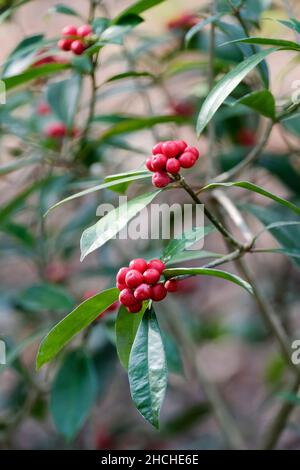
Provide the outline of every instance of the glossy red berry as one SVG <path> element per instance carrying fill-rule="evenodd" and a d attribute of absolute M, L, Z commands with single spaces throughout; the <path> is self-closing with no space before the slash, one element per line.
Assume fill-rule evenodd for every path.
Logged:
<path fill-rule="evenodd" d="M 167 280 L 164 285 L 167 292 L 176 292 L 178 288 L 178 284 L 176 280 Z"/>
<path fill-rule="evenodd" d="M 165 170 L 167 161 L 167 157 L 165 155 L 161 154 L 156 154 L 158 155 L 153 156 L 152 161 L 152 167 L 154 171 L 160 171 Z"/>
<path fill-rule="evenodd" d="M 179 158 L 180 165 L 184 168 L 190 168 L 195 164 L 196 160 L 194 153 L 190 152 L 184 152 Z"/>
<path fill-rule="evenodd" d="M 116 282 L 116 287 L 121 291 L 124 289 L 128 288 L 127 287 L 125 283 L 124 281 L 124 283 Z"/>
<path fill-rule="evenodd" d="M 157 284 L 153 286 L 151 292 L 151 299 L 155 301 L 160 301 L 164 299 L 166 297 L 167 293 L 167 292 L 163 284 Z"/>
<path fill-rule="evenodd" d="M 67 25 L 69 26 L 64 27 L 62 31 L 62 35 L 65 36 L 76 36 L 77 34 L 77 29 L 76 27 L 72 25 Z"/>
<path fill-rule="evenodd" d="M 150 299 L 151 295 L 151 289 L 150 285 L 143 283 L 136 288 L 134 292 L 134 296 L 138 301 L 142 301 Z"/>
<path fill-rule="evenodd" d="M 168 185 L 171 181 L 171 180 L 167 173 L 163 172 L 155 172 L 153 176 L 152 177 L 152 181 L 153 185 L 159 188 L 162 188 Z"/>
<path fill-rule="evenodd" d="M 119 300 L 121 304 L 127 307 L 132 306 L 136 304 L 136 300 L 131 290 L 127 288 L 126 288 L 121 291 L 119 296 Z"/>
<path fill-rule="evenodd" d="M 60 49 L 64 51 L 70 51 L 73 41 L 72 39 L 67 38 L 65 39 L 60 39 L 57 44 Z"/>
<path fill-rule="evenodd" d="M 180 170 L 181 166 L 179 160 L 178 160 L 175 158 L 171 158 L 167 160 L 166 167 L 167 172 L 174 174 L 178 173 Z"/>
<path fill-rule="evenodd" d="M 154 155 L 162 153 L 162 142 L 160 142 L 156 144 L 152 149 L 152 154 Z"/>
<path fill-rule="evenodd" d="M 92 28 L 89 24 L 85 24 L 81 26 L 77 29 L 77 35 L 81 37 L 85 37 L 89 35 L 93 32 Z"/>
<path fill-rule="evenodd" d="M 154 170 L 152 164 L 152 158 L 148 158 L 146 161 L 146 166 L 149 171 L 154 172 Z"/>
<path fill-rule="evenodd" d="M 132 269 L 126 274 L 125 279 L 126 286 L 130 288 L 134 288 L 140 285 L 143 281 L 143 276 L 141 272 L 135 269 Z"/>
<path fill-rule="evenodd" d="M 199 152 L 197 148 L 192 146 L 188 146 L 190 147 L 186 147 L 185 152 L 190 152 L 194 154 L 197 160 L 199 157 Z"/>
<path fill-rule="evenodd" d="M 125 284 L 125 279 L 126 275 L 130 270 L 130 268 L 126 267 L 121 267 L 118 272 L 116 277 L 116 281 L 121 284 Z"/>
<path fill-rule="evenodd" d="M 127 309 L 130 313 L 136 313 L 140 312 L 140 311 L 142 308 L 142 302 L 138 302 L 131 306 L 128 306 Z"/>
<path fill-rule="evenodd" d="M 142 273 L 147 269 L 148 265 L 146 261 L 142 258 L 138 258 L 132 260 L 129 265 L 130 269 L 134 269 Z"/>
<path fill-rule="evenodd" d="M 76 55 L 80 55 L 84 52 L 85 48 L 85 47 L 82 41 L 78 40 L 76 40 L 72 42 L 71 47 L 72 52 Z"/>
<path fill-rule="evenodd" d="M 165 268 L 165 264 L 159 259 L 152 259 L 148 264 L 148 268 L 153 269 L 155 269 L 161 273 L 162 273 Z"/>
<path fill-rule="evenodd" d="M 181 153 L 183 153 L 187 147 L 187 143 L 186 142 L 182 140 L 178 140 L 179 141 L 176 141 L 177 146 L 178 146 L 180 154 Z"/>
<path fill-rule="evenodd" d="M 151 285 L 151 284 L 155 284 L 159 281 L 161 273 L 157 269 L 151 268 L 150 268 L 146 270 L 143 275 L 144 282 Z"/>
<path fill-rule="evenodd" d="M 180 150 L 180 149 L 176 141 L 167 141 L 162 144 L 162 150 L 163 154 L 170 158 L 176 157 L 179 154 Z"/>

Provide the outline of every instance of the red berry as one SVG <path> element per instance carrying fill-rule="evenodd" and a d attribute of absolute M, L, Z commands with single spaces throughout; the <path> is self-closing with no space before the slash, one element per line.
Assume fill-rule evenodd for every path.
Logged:
<path fill-rule="evenodd" d="M 138 302 L 131 306 L 128 306 L 127 309 L 130 313 L 136 313 L 140 312 L 140 311 L 142 308 L 142 302 Z"/>
<path fill-rule="evenodd" d="M 92 32 L 93 31 L 91 26 L 89 24 L 85 24 L 81 26 L 77 29 L 77 34 L 78 36 L 83 37 L 90 35 Z"/>
<path fill-rule="evenodd" d="M 116 287 L 121 291 L 124 289 L 128 288 L 127 287 L 125 283 L 116 282 Z"/>
<path fill-rule="evenodd" d="M 125 283 L 125 279 L 126 275 L 130 270 L 131 269 L 127 267 L 124 267 L 120 268 L 116 276 L 116 281 L 119 283 L 123 284 Z"/>
<path fill-rule="evenodd" d="M 160 142 L 156 144 L 152 149 L 152 154 L 155 155 L 161 153 L 162 153 L 162 142 Z"/>
<path fill-rule="evenodd" d="M 65 124 L 58 122 L 53 122 L 48 125 L 45 131 L 45 132 L 48 137 L 55 138 L 61 138 L 66 136 L 67 132 L 67 130 Z"/>
<path fill-rule="evenodd" d="M 167 292 L 163 284 L 159 283 L 161 284 L 157 284 L 152 287 L 151 295 L 151 299 L 155 301 L 160 301 L 164 299 L 166 297 L 167 293 Z"/>
<path fill-rule="evenodd" d="M 178 160 L 175 158 L 171 158 L 167 160 L 166 167 L 167 172 L 174 174 L 178 173 L 180 170 L 181 166 L 179 160 Z"/>
<path fill-rule="evenodd" d="M 80 55 L 84 52 L 85 48 L 84 44 L 79 40 L 76 40 L 72 42 L 71 47 L 72 52 L 76 55 Z"/>
<path fill-rule="evenodd" d="M 156 154 L 152 159 L 152 167 L 154 171 L 158 171 L 165 170 L 167 161 L 167 157 L 165 155 L 161 154 Z"/>
<path fill-rule="evenodd" d="M 132 269 L 134 269 L 142 273 L 147 269 L 148 265 L 146 261 L 142 258 L 136 258 L 138 259 L 134 259 L 130 262 L 129 267 Z"/>
<path fill-rule="evenodd" d="M 150 299 L 151 295 L 151 288 L 148 284 L 142 283 L 136 288 L 134 292 L 134 296 L 138 301 L 142 301 Z"/>
<path fill-rule="evenodd" d="M 49 114 L 51 110 L 49 106 L 46 102 L 42 101 L 38 104 L 36 111 L 38 115 L 43 116 Z"/>
<path fill-rule="evenodd" d="M 146 270 L 143 275 L 144 281 L 148 284 L 155 284 L 159 281 L 161 273 L 157 269 L 151 268 L 150 268 Z"/>
<path fill-rule="evenodd" d="M 149 171 L 154 172 L 154 170 L 152 164 L 152 158 L 148 158 L 146 161 L 146 166 Z"/>
<path fill-rule="evenodd" d="M 186 142 L 182 140 L 178 140 L 179 141 L 176 141 L 177 146 L 178 146 L 180 154 L 181 153 L 183 153 L 187 147 L 187 143 Z"/>
<path fill-rule="evenodd" d="M 72 25 L 67 25 L 69 26 L 64 27 L 62 31 L 62 35 L 65 36 L 76 36 L 77 34 L 77 29 L 76 27 Z"/>
<path fill-rule="evenodd" d="M 180 149 L 176 141 L 167 141 L 162 144 L 162 150 L 163 154 L 167 156 L 169 158 L 176 157 L 179 153 Z"/>
<path fill-rule="evenodd" d="M 57 44 L 60 49 L 66 51 L 70 51 L 73 41 L 72 39 L 60 39 Z"/>
<path fill-rule="evenodd" d="M 166 290 L 168 291 L 166 292 L 176 292 L 178 287 L 177 281 L 175 280 L 167 280 L 164 285 Z"/>
<path fill-rule="evenodd" d="M 128 307 L 136 304 L 136 300 L 131 290 L 127 288 L 125 288 L 120 292 L 119 299 L 120 303 L 125 306 Z"/>
<path fill-rule="evenodd" d="M 184 168 L 190 168 L 195 164 L 196 160 L 194 153 L 190 152 L 184 152 L 179 158 L 180 165 Z"/>
<path fill-rule="evenodd" d="M 148 264 L 148 268 L 153 269 L 155 269 L 161 273 L 162 273 L 165 268 L 165 265 L 161 260 L 157 259 L 152 259 Z"/>
<path fill-rule="evenodd" d="M 167 173 L 163 172 L 155 172 L 153 176 L 152 177 L 152 181 L 153 185 L 159 188 L 162 188 L 168 185 L 171 181 L 171 180 Z"/>
<path fill-rule="evenodd" d="M 190 146 L 186 148 L 185 151 L 186 152 L 190 152 L 194 154 L 197 160 L 199 157 L 199 152 L 197 148 L 192 146 Z"/>
<path fill-rule="evenodd" d="M 139 271 L 135 269 L 131 269 L 126 275 L 125 278 L 125 282 L 128 288 L 134 288 L 140 285 L 143 281 L 143 276 L 140 271 Z"/>

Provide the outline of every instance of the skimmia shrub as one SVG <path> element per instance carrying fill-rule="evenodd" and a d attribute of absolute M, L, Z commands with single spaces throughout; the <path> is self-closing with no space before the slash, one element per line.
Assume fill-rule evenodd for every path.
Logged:
<path fill-rule="evenodd" d="M 174 361 L 190 370 L 205 394 L 209 410 L 216 418 L 226 448 L 245 449 L 248 445 L 244 435 L 248 425 L 237 422 L 216 386 L 203 372 L 196 354 L 198 326 L 193 326 L 191 295 L 201 307 L 205 298 L 218 292 L 207 290 L 206 277 L 218 278 L 212 286 L 240 290 L 243 298 L 237 309 L 251 299 L 282 360 L 282 373 L 276 384 L 286 392 L 261 436 L 254 434 L 258 447 L 275 448 L 299 399 L 296 394 L 300 384 L 300 370 L 293 362 L 289 328 L 279 320 L 255 268 L 257 259 L 265 254 L 266 267 L 269 254 L 287 257 L 299 270 L 299 170 L 296 160 L 299 152 L 290 137 L 299 138 L 299 102 L 292 93 L 283 97 L 272 94 L 268 56 L 289 54 L 298 59 L 300 47 L 297 41 L 283 39 L 284 31 L 300 33 L 300 22 L 295 18 L 271 22 L 278 35 L 271 38 L 264 34 L 262 17 L 273 17 L 271 1 L 210 2 L 192 11 L 185 11 L 170 19 L 171 0 L 141 0 L 133 2 L 123 11 L 114 12 L 108 0 L 98 4 L 90 0 L 88 12 L 78 12 L 68 5 L 58 4 L 48 13 L 66 19 L 65 27 L 50 39 L 39 33 L 23 38 L 2 64 L 2 81 L 6 89 L 6 103 L 0 110 L 2 134 L 15 137 L 14 148 L 10 147 L 11 162 L 0 167 L 1 176 L 23 171 L 26 184 L 0 211 L 1 230 L 18 256 L 23 256 L 34 264 L 38 281 L 13 297 L 14 305 L 21 311 L 48 315 L 47 327 L 38 319 L 39 332 L 32 335 L 32 342 L 42 337 L 36 359 L 38 371 L 46 365 L 56 371 L 53 379 L 47 378 L 51 412 L 56 429 L 68 439 L 74 438 L 84 424 L 99 393 L 97 373 L 114 361 L 114 347 L 128 378 L 132 401 L 144 419 L 156 428 L 160 428 L 160 413 L 168 383 L 168 371 L 174 372 Z M 120 248 L 120 259 L 116 262 L 118 240 L 110 241 L 144 208 L 156 201 L 168 200 L 170 193 L 173 202 L 183 205 L 186 200 L 195 206 L 204 204 L 205 228 L 193 227 L 191 233 L 150 245 L 143 252 L 134 241 L 128 241 L 128 254 Z M 121 206 L 96 219 L 96 204 L 112 200 L 115 195 L 130 195 L 127 211 Z M 287 151 L 271 152 L 267 147 L 273 128 L 278 128 L 289 146 Z M 153 20 L 160 10 L 167 18 L 160 34 L 143 33 L 143 23 Z M 204 236 L 213 251 L 188 249 Z M 29 224 L 13 219 L 23 206 L 31 215 Z M 98 330 L 106 333 L 104 344 L 98 342 L 95 353 L 93 336 Z M 91 279 L 95 272 L 107 280 L 98 290 Z M 80 292 L 77 275 L 82 268 L 86 276 L 84 291 Z M 129 104 L 133 97 L 141 100 L 143 110 L 139 113 Z M 12 6 L 6 14 L 12 21 L 18 9 L 31 2 L 22 2 L 21 6 Z M 260 235 L 267 231 L 278 241 L 278 247 Z M 115 96 L 123 96 L 124 112 L 115 103 Z M 118 73 L 109 76 L 111 64 L 119 64 Z M 194 288 L 183 287 L 197 277 L 200 281 Z M 77 267 L 79 240 L 83 268 Z M 35 404 L 25 398 L 26 411 Z M 97 267 L 89 269 L 89 259 L 93 259 Z M 40 397 L 38 385 L 35 390 L 37 401 Z"/>

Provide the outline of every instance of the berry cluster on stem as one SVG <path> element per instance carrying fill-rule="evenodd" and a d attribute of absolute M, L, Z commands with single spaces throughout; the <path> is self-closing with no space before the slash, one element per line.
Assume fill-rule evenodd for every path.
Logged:
<path fill-rule="evenodd" d="M 174 280 L 168 280 L 165 282 L 160 282 L 161 276 L 165 268 L 165 264 L 160 259 L 154 259 L 147 263 L 146 259 L 138 258 L 132 260 L 129 265 L 129 267 L 122 267 L 118 272 L 116 278 L 116 286 L 120 291 L 119 300 L 121 304 L 125 306 L 130 313 L 136 313 L 141 310 L 143 301 L 147 300 L 160 301 L 164 299 L 168 292 L 175 292 L 177 289 L 177 282 Z"/>
<path fill-rule="evenodd" d="M 85 24 L 77 28 L 73 25 L 69 25 L 63 28 L 62 33 L 62 38 L 58 41 L 58 46 L 61 50 L 68 51 L 72 51 L 76 55 L 81 55 L 84 51 L 90 44 L 90 39 L 93 33 L 92 27 L 88 24 Z"/>
<path fill-rule="evenodd" d="M 155 145 L 152 150 L 152 157 L 146 160 L 146 168 L 153 173 L 152 182 L 155 187 L 162 188 L 168 185 L 172 180 L 172 176 L 178 174 L 181 168 L 185 169 L 190 168 L 195 164 L 199 157 L 199 152 L 196 147 L 188 146 L 186 142 L 182 140 L 178 140 L 174 141 L 170 141 L 160 142 Z"/>

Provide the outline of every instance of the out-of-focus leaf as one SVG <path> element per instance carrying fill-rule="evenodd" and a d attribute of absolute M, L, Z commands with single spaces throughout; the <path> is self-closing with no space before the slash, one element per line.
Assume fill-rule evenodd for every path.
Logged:
<path fill-rule="evenodd" d="M 69 440 L 73 438 L 83 425 L 95 401 L 96 397 L 97 386 L 96 375 L 91 358 L 86 355 L 83 351 L 78 350 L 71 352 L 65 356 L 52 385 L 50 403 L 51 414 L 56 427 L 59 433 Z"/>
<path fill-rule="evenodd" d="M 8 91 L 16 87 L 24 84 L 35 79 L 53 74 L 70 68 L 70 64 L 64 63 L 53 63 L 51 64 L 47 64 L 40 66 L 31 68 L 28 70 L 18 75 L 8 77 L 3 79 L 7 91 Z"/>
<path fill-rule="evenodd" d="M 166 0 L 140 0 L 135 2 L 127 8 L 120 13 L 113 21 L 113 23 L 117 23 L 118 24 L 122 18 L 126 17 L 128 15 L 138 15 L 151 8 L 165 1 Z"/>
<path fill-rule="evenodd" d="M 250 38 L 245 38 L 237 39 L 224 44 L 230 44 L 240 42 L 240 43 L 253 44 L 260 45 L 277 46 L 288 50 L 292 50 L 299 51 L 300 49 L 300 45 L 294 41 L 290 41 L 281 39 L 277 39 L 258 37 L 248 37 Z"/>
<path fill-rule="evenodd" d="M 167 366 L 169 371 L 175 374 L 182 374 L 183 370 L 183 366 L 178 346 L 177 344 L 171 335 L 165 331 L 162 331 L 161 333 L 163 341 L 166 358 Z"/>
<path fill-rule="evenodd" d="M 48 10 L 48 13 L 58 13 L 70 16 L 81 17 L 81 16 L 77 11 L 70 7 L 66 5 L 59 3 L 61 4 L 58 4 Z"/>
<path fill-rule="evenodd" d="M 47 88 L 46 95 L 46 99 L 54 113 L 60 121 L 64 122 L 68 127 L 72 126 L 78 102 L 80 92 L 81 88 L 81 79 L 79 75 L 74 75 L 74 76 L 65 80 L 54 82 L 50 84 Z"/>
<path fill-rule="evenodd" d="M 112 210 L 104 216 L 94 225 L 88 228 L 83 232 L 80 243 L 81 249 L 81 261 L 89 254 L 106 243 L 124 228 L 130 220 L 134 217 L 152 201 L 160 192 L 161 190 L 144 194 L 133 199 L 127 203 L 121 205 L 117 208 Z"/>
<path fill-rule="evenodd" d="M 125 35 L 127 34 L 134 28 L 144 21 L 142 18 L 136 14 L 131 13 L 123 16 L 111 24 L 108 28 L 104 30 L 100 36 L 99 41 L 103 43 L 122 44 Z"/>
<path fill-rule="evenodd" d="M 43 283 L 45 284 L 36 284 L 28 288 L 20 294 L 17 300 L 18 305 L 30 312 L 34 312 L 38 313 L 46 311 L 57 312 L 64 312 L 74 307 L 75 299 L 62 287 L 55 285 Z"/>
<path fill-rule="evenodd" d="M 179 433 L 183 432 L 186 430 L 190 430 L 192 426 L 196 424 L 207 417 L 211 412 L 211 406 L 207 403 L 203 402 L 189 407 L 185 410 L 183 412 L 179 412 L 176 416 L 172 418 L 163 425 L 161 431 L 164 435 L 171 436 L 175 436 Z"/>
<path fill-rule="evenodd" d="M 163 271 L 166 278 L 170 278 L 186 276 L 205 275 L 221 278 L 236 284 L 248 291 L 251 294 L 253 294 L 253 290 L 250 284 L 239 277 L 235 275 L 221 270 L 208 268 L 204 268 L 200 267 L 201 268 L 169 268 Z"/>
<path fill-rule="evenodd" d="M 153 307 L 149 307 L 146 311 L 139 326 L 131 351 L 129 360 L 128 375 L 132 399 L 141 415 L 155 427 L 159 429 L 159 416 L 167 385 L 167 378 L 168 372 L 163 342 L 160 330 Z"/>
<path fill-rule="evenodd" d="M 275 20 L 277 21 L 283 25 L 289 28 L 290 29 L 296 31 L 299 35 L 300 33 L 300 23 L 297 19 L 293 18 L 289 18 L 288 20 Z"/>
<path fill-rule="evenodd" d="M 212 15 L 202 20 L 191 28 L 186 34 L 185 37 L 185 42 L 186 46 L 187 46 L 195 35 L 200 32 L 203 28 L 209 24 L 213 23 L 217 19 L 221 18 L 224 15 L 221 13 L 219 13 L 215 15 Z"/>
<path fill-rule="evenodd" d="M 104 291 L 90 298 L 81 304 L 74 310 L 56 325 L 52 329 L 43 340 L 40 345 L 37 357 L 37 370 L 45 364 L 56 356 L 61 349 L 77 334 L 85 328 L 92 322 L 105 310 L 117 300 L 119 295 L 118 289 L 113 288 Z"/>

